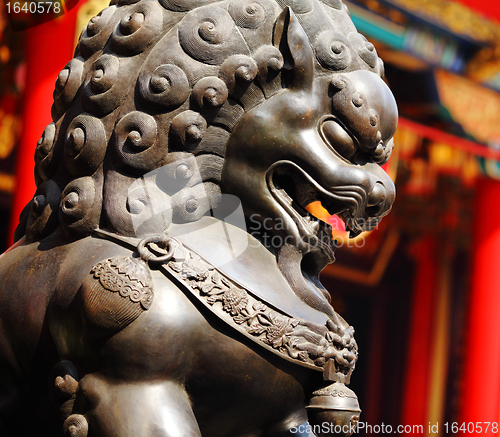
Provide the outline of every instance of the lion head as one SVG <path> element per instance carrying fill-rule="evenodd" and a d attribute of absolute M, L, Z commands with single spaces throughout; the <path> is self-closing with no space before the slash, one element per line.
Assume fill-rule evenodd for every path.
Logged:
<path fill-rule="evenodd" d="M 356 31 L 345 5 L 338 0 L 118 0 L 92 19 L 82 33 L 74 57 L 61 71 L 56 82 L 52 112 L 53 122 L 46 127 L 35 152 L 37 192 L 22 214 L 16 237 L 26 236 L 27 241 L 40 240 L 60 229 L 69 240 L 88 236 L 97 228 L 107 228 L 120 235 L 141 237 L 153 232 L 166 231 L 172 223 L 195 222 L 217 206 L 225 193 L 239 197 L 248 220 L 266 224 L 257 234 L 264 242 L 265 233 L 280 237 L 280 244 L 264 243 L 275 254 L 290 247 L 308 262 L 313 274 L 333 259 L 333 247 L 326 227 L 306 212 L 305 207 L 318 199 L 331 214 L 339 214 L 353 234 L 373 228 L 392 206 L 395 186 L 380 167 L 389 157 L 398 115 L 393 97 L 382 78 L 383 66 L 372 44 Z"/>

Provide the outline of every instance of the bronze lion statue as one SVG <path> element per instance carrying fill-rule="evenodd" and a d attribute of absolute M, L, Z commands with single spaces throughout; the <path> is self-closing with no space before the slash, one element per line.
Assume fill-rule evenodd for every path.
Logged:
<path fill-rule="evenodd" d="M 315 200 L 343 219 L 352 236 L 374 228 L 391 207 L 395 194 L 394 184 L 380 166 L 388 160 L 398 116 L 394 98 L 382 79 L 383 65 L 372 44 L 356 31 L 342 0 L 118 0 L 92 19 L 82 33 L 74 57 L 59 74 L 55 87 L 52 117 L 35 150 L 37 192 L 21 214 L 14 245 L 0 258 L 0 435 L 119 437 L 160 436 L 274 437 L 297 432 L 297 426 L 309 419 L 317 435 L 351 434 L 360 412 L 355 394 L 347 386 L 358 355 L 353 329 L 331 307 L 329 294 L 317 279 L 320 271 L 335 259 L 331 228 L 308 213 L 306 207 Z"/>

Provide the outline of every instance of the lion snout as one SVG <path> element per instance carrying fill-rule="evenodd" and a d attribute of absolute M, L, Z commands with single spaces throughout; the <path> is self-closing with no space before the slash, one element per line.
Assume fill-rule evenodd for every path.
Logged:
<path fill-rule="evenodd" d="M 389 189 L 381 182 L 377 182 L 372 189 L 368 195 L 367 202 L 367 212 L 369 217 L 380 217 L 386 214 L 390 209 L 394 200 L 394 190 Z"/>

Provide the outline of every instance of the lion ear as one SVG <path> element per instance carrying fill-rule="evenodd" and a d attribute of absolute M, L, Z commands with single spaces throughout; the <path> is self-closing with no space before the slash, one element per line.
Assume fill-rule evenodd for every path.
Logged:
<path fill-rule="evenodd" d="M 288 88 L 297 89 L 311 89 L 314 76 L 314 59 L 312 50 L 307 35 L 292 10 L 287 6 L 279 16 L 275 25 L 273 40 L 275 46 L 279 49 L 283 56 L 285 73 L 286 82 Z"/>

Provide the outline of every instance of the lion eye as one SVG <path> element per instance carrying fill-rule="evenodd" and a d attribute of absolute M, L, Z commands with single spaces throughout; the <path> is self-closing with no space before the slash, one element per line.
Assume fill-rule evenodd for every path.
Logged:
<path fill-rule="evenodd" d="M 324 140 L 328 143 L 328 145 L 345 159 L 350 160 L 355 154 L 357 150 L 357 145 L 353 139 L 341 125 L 335 119 L 327 119 L 321 124 L 320 131 Z"/>

